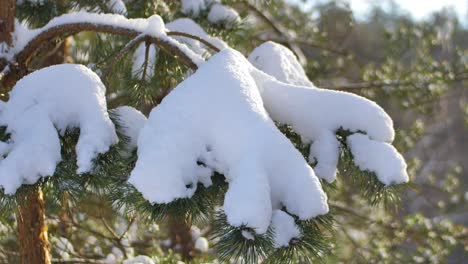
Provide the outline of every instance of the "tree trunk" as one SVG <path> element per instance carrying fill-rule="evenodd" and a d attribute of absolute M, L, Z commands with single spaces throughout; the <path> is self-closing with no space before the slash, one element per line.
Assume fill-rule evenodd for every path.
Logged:
<path fill-rule="evenodd" d="M 45 224 L 45 206 L 41 189 L 39 188 L 29 188 L 27 192 L 21 195 L 17 198 L 18 206 L 16 214 L 17 221 L 19 248 L 21 263 L 28 264 L 45 264 L 50 263 L 49 244 L 47 237 L 47 227 Z M 0 48 L 4 48 L 8 49 L 12 42 L 12 33 L 14 30 L 16 0 L 0 0 L 0 43 L 6 43 L 6 45 L 0 45 Z"/>
<path fill-rule="evenodd" d="M 169 235 L 171 239 L 172 244 L 172 248 L 176 249 L 180 249 L 183 259 L 187 261 L 191 260 L 193 257 L 193 253 L 194 245 L 191 233 L 191 224 L 186 222 L 184 219 L 178 218 L 173 216 L 169 216 L 168 221 L 169 219 L 168 227 L 169 231 Z"/>
<path fill-rule="evenodd" d="M 47 237 L 47 227 L 45 224 L 45 205 L 42 191 L 39 187 L 35 188 L 32 187 L 18 199 L 17 220 L 18 234 L 18 238 L 20 246 L 19 250 L 21 262 L 23 264 L 46 264 L 50 263 L 49 244 Z"/>
<path fill-rule="evenodd" d="M 12 41 L 12 36 L 11 34 L 14 30 L 15 7 L 16 2 L 15 0 L 1 0 L 0 3 L 0 43 L 5 42 L 9 45 L 11 45 Z"/>

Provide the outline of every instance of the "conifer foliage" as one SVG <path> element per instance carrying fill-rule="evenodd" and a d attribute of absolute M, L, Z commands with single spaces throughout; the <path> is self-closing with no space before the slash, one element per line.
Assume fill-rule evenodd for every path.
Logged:
<path fill-rule="evenodd" d="M 1 42 L 0 57 L 4 93 L 0 105 L 0 208 L 7 218 L 18 207 L 24 209 L 25 197 L 45 194 L 44 205 L 65 210 L 93 196 L 105 200 L 124 216 L 146 219 L 150 222 L 162 222 L 170 216 L 211 226 L 211 240 L 220 259 L 255 263 L 261 261 L 275 263 L 310 262 L 329 253 L 329 237 L 333 230 L 333 213 L 329 209 L 327 191 L 332 189 L 341 164 L 347 164 L 345 177 L 359 178 L 364 195 L 371 201 L 386 200 L 397 196 L 398 188 L 409 180 L 404 159 L 392 145 L 394 134 L 392 119 L 374 102 L 354 94 L 317 88 L 307 77 L 293 45 L 289 48 L 274 42 L 267 42 L 249 50 L 230 35 L 238 31 L 247 34 L 242 17 L 228 2 L 185 0 L 170 4 L 160 1 L 35 1 L 17 1 L 18 13 L 10 43 Z M 40 60 L 50 47 L 60 47 L 62 41 L 73 36 L 73 50 L 75 63 L 45 67 Z M 123 236 L 116 235 L 116 244 L 122 245 Z M 256 3 L 247 2 L 247 7 L 252 8 Z"/>

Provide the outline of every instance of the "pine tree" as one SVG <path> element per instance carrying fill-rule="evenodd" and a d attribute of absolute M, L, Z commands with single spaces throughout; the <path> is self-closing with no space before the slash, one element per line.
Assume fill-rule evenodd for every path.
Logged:
<path fill-rule="evenodd" d="M 189 260 L 193 246 L 185 237 L 192 223 L 211 223 L 211 237 L 220 261 L 232 259 L 249 263 L 261 261 L 276 263 L 305 263 L 329 255 L 335 208 L 347 209 L 338 204 L 326 203 L 326 193 L 337 189 L 336 174 L 347 184 L 355 184 L 369 204 L 394 204 L 407 180 L 406 163 L 391 144 L 394 134 L 391 120 L 382 109 L 369 101 L 353 95 L 317 89 L 306 76 L 301 64 L 306 62 L 303 47 L 269 12 L 268 3 L 200 1 L 18 1 L 16 16 L 39 31 L 29 31 L 18 23 L 12 28 L 12 9 L 0 16 L 9 21 L 3 35 L 1 62 L 3 89 L 12 92 L 10 97 L 2 93 L 0 141 L 0 172 L 16 172 L 6 165 L 11 161 L 23 166 L 17 177 L 7 176 L 18 182 L 0 181 L 3 191 L 0 202 L 3 212 L 17 212 L 16 220 L 19 232 L 20 256 L 22 263 L 50 263 L 44 208 L 57 208 L 65 212 L 91 198 L 105 201 L 130 219 L 139 218 L 154 222 L 168 220 L 185 230 L 171 239 L 184 241 L 184 257 Z M 269 38 L 286 46 L 260 39 L 253 45 L 242 40 L 254 36 L 259 31 L 244 26 L 239 18 L 252 13 L 273 31 Z M 16 160 L 14 155 L 24 155 L 26 150 L 45 154 L 35 163 Z M 74 62 L 88 66 L 45 66 L 65 62 L 70 48 Z M 49 62 L 50 51 L 63 50 L 60 61 Z M 307 43 L 329 52 L 344 53 L 336 47 Z M 47 106 L 35 112 L 24 106 L 25 102 Z M 111 234 L 116 245 L 122 247 L 123 235 Z M 276 172 L 288 175 L 289 182 L 279 183 Z M 224 105 L 233 106 L 234 114 L 225 112 Z M 44 147 L 37 141 L 52 142 L 56 145 Z M 52 128 L 61 131 L 56 139 L 50 132 Z M 34 84 L 44 90 L 37 93 L 30 89 Z M 231 120 L 238 126 L 232 126 L 221 119 Z M 50 103 L 48 97 L 65 101 Z M 234 49 L 249 55 L 247 60 Z M 24 139 L 33 147 L 19 144 Z M 380 166 L 383 159 L 392 166 Z M 13 33 L 13 42 L 8 38 L 8 31 Z M 242 155 L 231 154 L 238 148 Z M 60 73 L 67 78 L 53 78 Z M 215 140 L 204 138 L 209 133 Z M 285 4 L 275 3 L 277 9 Z M 63 121 L 60 113 L 69 118 Z M 21 127 L 26 121 L 28 130 Z M 55 105 L 69 105 L 64 109 Z M 75 36 L 70 47 L 70 36 Z"/>

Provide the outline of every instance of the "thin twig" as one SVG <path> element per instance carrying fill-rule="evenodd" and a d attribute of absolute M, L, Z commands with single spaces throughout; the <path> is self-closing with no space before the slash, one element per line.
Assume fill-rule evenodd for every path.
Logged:
<path fill-rule="evenodd" d="M 250 1 L 242 1 L 245 7 L 254 13 L 261 19 L 265 22 L 278 34 L 286 40 L 286 44 L 290 47 L 297 56 L 298 57 L 300 62 L 304 62 L 305 60 L 305 56 L 302 50 L 291 38 L 287 31 L 281 24 L 277 23 L 273 17 L 267 12 L 265 11 L 263 12 L 257 8 L 254 4 L 250 3 Z"/>
<path fill-rule="evenodd" d="M 428 85 L 434 82 L 430 81 L 418 82 L 407 80 L 408 81 L 392 80 L 386 81 L 375 81 L 367 82 L 353 83 L 338 85 L 332 86 L 334 85 L 321 85 L 320 87 L 324 89 L 341 90 L 360 90 L 380 88 L 388 86 L 414 86 L 415 84 L 424 85 Z M 445 83 L 455 82 L 459 81 L 468 80 L 468 74 L 467 76 L 460 74 L 451 79 L 445 81 Z"/>
<path fill-rule="evenodd" d="M 146 80 L 147 70 L 149 62 L 149 57 L 150 43 L 146 42 L 145 45 L 145 52 L 144 65 L 142 74 L 141 79 L 141 83 L 142 83 Z"/>
<path fill-rule="evenodd" d="M 114 56 L 109 65 L 103 73 L 101 77 L 103 79 L 107 79 L 108 76 L 114 67 L 117 62 L 123 58 L 133 47 L 137 45 L 141 42 L 146 38 L 146 36 L 142 34 L 140 34 L 129 42 Z"/>
<path fill-rule="evenodd" d="M 218 52 L 220 51 L 220 49 L 211 43 L 204 39 L 200 37 L 183 32 L 173 31 L 169 31 L 171 32 L 167 32 L 167 35 L 172 36 L 180 36 L 193 39 L 198 41 L 202 43 L 206 46 L 213 50 L 213 51 Z"/>

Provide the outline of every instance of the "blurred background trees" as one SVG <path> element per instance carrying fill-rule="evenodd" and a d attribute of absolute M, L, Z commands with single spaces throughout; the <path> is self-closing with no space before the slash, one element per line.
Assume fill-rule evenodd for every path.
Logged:
<path fill-rule="evenodd" d="M 396 146 L 404 155 L 409 164 L 409 173 L 414 184 L 403 192 L 399 206 L 369 205 L 359 193 L 359 185 L 345 180 L 347 171 L 342 169 L 336 183 L 327 189 L 336 224 L 332 235 L 330 253 L 322 260 L 332 263 L 397 263 L 406 262 L 429 263 L 461 263 L 468 258 L 468 90 L 468 28 L 452 10 L 446 9 L 435 13 L 423 21 L 414 21 L 394 4 L 389 8 L 375 7 L 366 20 L 358 19 L 345 1 L 330 1 L 304 6 L 297 1 L 222 1 L 240 14 L 241 22 L 234 25 L 212 24 L 207 21 L 207 12 L 191 17 L 209 33 L 218 36 L 247 54 L 255 47 L 267 40 L 273 40 L 292 49 L 304 65 L 310 79 L 319 87 L 352 92 L 373 99 L 383 106 L 394 120 L 397 131 Z M 148 256 L 163 263 L 175 263 L 180 260 L 196 263 L 217 262 L 217 256 L 206 240 L 211 230 L 210 226 L 183 226 L 176 219 L 155 223 L 123 215 L 97 194 L 88 197 L 77 207 L 71 207 L 66 199 L 48 209 L 47 218 L 53 260 L 58 263 L 114 263 L 140 255 Z M 38 67 L 69 61 L 86 64 L 99 62 L 89 66 L 100 72 L 107 68 L 113 55 L 124 43 L 121 38 L 84 33 L 59 40 L 54 47 L 45 48 L 37 60 Z M 109 105 L 122 103 L 156 105 L 166 93 L 184 78 L 181 71 L 159 70 L 148 82 L 130 77 L 131 55 L 127 60 L 120 63 L 106 84 L 111 90 L 118 91 L 129 86 L 135 89 L 129 100 L 118 97 Z M 66 1 L 24 0 L 17 2 L 17 17 L 32 27 L 41 26 L 54 17 L 77 8 Z M 126 0 L 126 10 L 119 10 L 129 17 L 147 17 L 156 13 L 168 21 L 187 15 L 181 13 L 180 1 L 144 0 Z M 16 227 L 13 214 L 3 219 L 0 225 L 0 263 L 13 263 L 18 260 Z M 95 12 L 118 12 L 104 1 L 83 1 L 79 6 Z M 169 63 L 163 58 L 158 58 L 157 67 Z M 149 93 L 156 86 L 160 94 Z"/>

